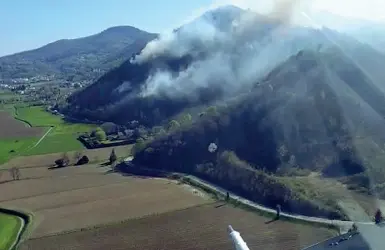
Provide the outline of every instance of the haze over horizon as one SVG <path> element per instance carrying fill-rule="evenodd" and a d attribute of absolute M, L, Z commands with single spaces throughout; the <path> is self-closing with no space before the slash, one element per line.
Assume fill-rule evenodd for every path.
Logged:
<path fill-rule="evenodd" d="M 94 1 L 88 0 L 80 1 L 70 0 L 63 2 L 53 2 L 46 0 L 37 0 L 33 2 L 24 2 L 16 1 L 5 1 L 0 3 L 0 22 L 6 24 L 0 27 L 0 32 L 4 38 L 0 42 L 0 56 L 3 56 L 40 47 L 56 40 L 78 38 L 98 33 L 112 26 L 129 25 L 150 32 L 161 33 L 176 27 L 198 16 L 209 9 L 223 5 L 232 4 L 244 8 L 248 8 L 265 14 L 269 12 L 274 4 L 292 4 L 296 10 L 306 11 L 308 13 L 316 13 L 320 11 L 325 11 L 345 17 L 367 20 L 381 21 L 385 20 L 381 10 L 385 9 L 385 3 L 380 0 L 357 1 L 342 0 L 337 3 L 332 0 L 260 0 L 197 0 L 184 3 L 174 0 L 166 0 L 161 2 L 150 0 L 132 0 L 126 1 L 122 0 L 106 1 L 98 0 Z"/>

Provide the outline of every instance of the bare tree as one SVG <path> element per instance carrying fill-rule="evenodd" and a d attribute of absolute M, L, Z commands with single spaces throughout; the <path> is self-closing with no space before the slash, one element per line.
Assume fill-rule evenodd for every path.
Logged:
<path fill-rule="evenodd" d="M 116 168 L 118 164 L 117 161 L 115 161 L 111 163 L 111 169 L 114 171 L 116 171 Z"/>
<path fill-rule="evenodd" d="M 111 165 L 117 161 L 117 156 L 114 149 L 113 148 L 109 158 L 109 161 Z"/>
<path fill-rule="evenodd" d="M 20 170 L 18 168 L 14 167 L 9 170 L 9 171 L 13 180 L 19 180 L 21 175 L 20 172 Z"/>
<path fill-rule="evenodd" d="M 81 157 L 82 157 L 83 153 L 80 151 L 76 151 L 74 155 L 74 158 L 75 162 L 78 162 Z"/>
<path fill-rule="evenodd" d="M 21 175 L 20 170 L 19 168 L 16 168 L 15 173 L 16 180 L 20 180 Z"/>

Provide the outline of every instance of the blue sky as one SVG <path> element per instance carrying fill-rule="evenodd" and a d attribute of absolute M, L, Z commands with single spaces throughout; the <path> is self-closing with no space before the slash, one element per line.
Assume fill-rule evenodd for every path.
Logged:
<path fill-rule="evenodd" d="M 0 56 L 38 47 L 63 38 L 76 38 L 97 33 L 111 26 L 124 25 L 129 25 L 152 32 L 159 32 L 176 27 L 190 16 L 198 13 L 208 7 L 223 4 L 233 4 L 245 8 L 250 8 L 257 11 L 263 9 L 263 6 L 272 1 L 278 2 L 287 1 L 306 2 L 306 9 L 316 10 L 325 10 L 343 16 L 379 20 L 385 20 L 385 0 L 263 0 L 0 0 Z"/>
<path fill-rule="evenodd" d="M 0 0 L 0 56 L 28 49 L 32 49 L 53 41 L 64 38 L 75 38 L 90 35 L 112 26 L 123 25 L 129 25 L 152 32 L 162 32 L 163 30 L 171 28 L 182 22 L 186 16 L 190 15 L 191 11 L 203 6 L 210 4 L 211 0 L 193 0 L 189 1 L 177 0 Z"/>

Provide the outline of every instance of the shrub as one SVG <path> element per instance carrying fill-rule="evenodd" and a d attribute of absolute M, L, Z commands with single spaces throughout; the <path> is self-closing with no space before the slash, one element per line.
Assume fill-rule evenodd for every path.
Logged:
<path fill-rule="evenodd" d="M 89 163 L 89 158 L 85 155 L 83 156 L 77 161 L 76 165 L 84 165 Z"/>

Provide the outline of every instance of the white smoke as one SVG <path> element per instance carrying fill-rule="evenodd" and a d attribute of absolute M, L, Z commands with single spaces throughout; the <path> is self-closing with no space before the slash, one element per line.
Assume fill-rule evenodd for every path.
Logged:
<path fill-rule="evenodd" d="M 268 11 L 266 16 L 258 14 L 253 10 L 262 5 L 260 1 L 225 1 L 225 3 L 249 9 L 240 11 L 233 6 L 221 6 L 222 0 L 197 13 L 205 13 L 201 18 L 192 18 L 176 32 L 168 32 L 148 44 L 139 55 L 132 59 L 132 63 L 144 63 L 160 56 L 165 56 L 173 58 L 179 58 L 185 55 L 192 55 L 203 50 L 209 54 L 203 59 L 195 61 L 185 70 L 177 74 L 164 70 L 153 73 L 147 80 L 142 90 L 142 96 L 156 95 L 161 92 L 171 96 L 183 93 L 188 94 L 201 87 L 208 87 L 213 83 L 220 83 L 231 92 L 232 88 L 241 84 L 250 83 L 281 60 L 287 59 L 281 56 L 288 49 L 280 45 L 284 35 L 284 31 L 291 25 L 291 18 L 300 0 L 276 0 L 266 1 L 264 11 Z M 215 9 L 215 13 L 225 12 L 231 20 L 219 20 L 208 11 Z M 221 23 L 227 21 L 231 23 L 225 24 Z M 266 27 L 271 24 L 271 28 Z M 271 8 L 268 8 L 270 2 Z"/>

